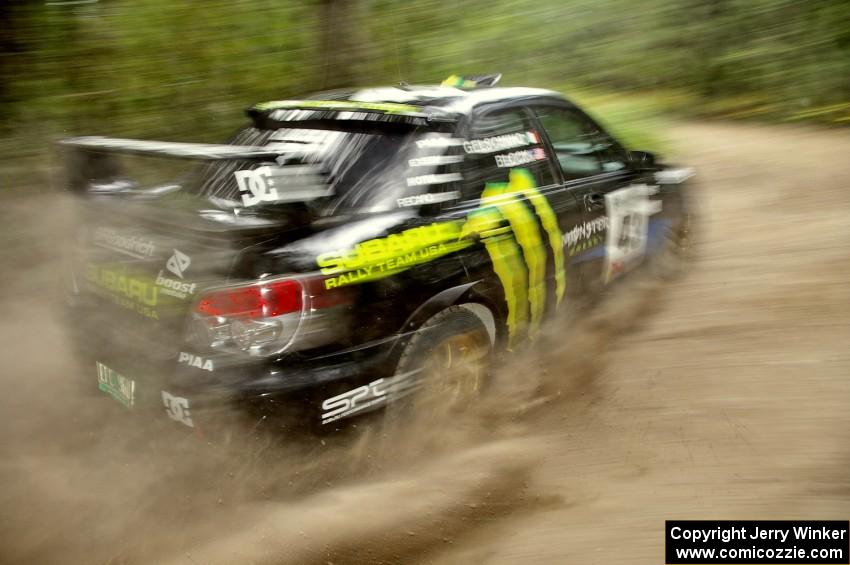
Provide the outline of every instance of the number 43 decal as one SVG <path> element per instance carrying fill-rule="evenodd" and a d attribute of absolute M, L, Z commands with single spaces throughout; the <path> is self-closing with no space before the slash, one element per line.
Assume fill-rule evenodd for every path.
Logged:
<path fill-rule="evenodd" d="M 642 184 L 629 186 L 609 193 L 605 196 L 606 211 L 609 218 L 606 245 L 606 263 L 604 273 L 605 282 L 609 281 L 641 258 L 646 253 L 649 217 L 661 210 L 662 205 L 660 201 L 654 201 L 648 198 L 658 192 L 658 187 Z"/>

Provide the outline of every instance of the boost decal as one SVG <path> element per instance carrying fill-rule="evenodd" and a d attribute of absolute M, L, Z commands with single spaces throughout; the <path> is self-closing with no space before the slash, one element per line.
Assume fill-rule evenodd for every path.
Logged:
<path fill-rule="evenodd" d="M 156 285 L 160 287 L 162 294 L 168 295 L 182 300 L 193 294 L 197 286 L 197 283 L 190 283 L 168 277 L 160 270 L 155 280 Z M 191 258 L 177 249 L 173 249 L 173 253 L 166 263 L 166 269 L 180 278 L 184 279 L 184 274 L 191 264 Z"/>
<path fill-rule="evenodd" d="M 162 294 L 168 295 L 183 300 L 194 293 L 198 283 L 193 283 L 183 282 L 164 276 L 163 271 L 160 270 L 155 280 L 156 285 L 160 287 Z"/>
<path fill-rule="evenodd" d="M 191 265 L 191 258 L 187 255 L 177 249 L 173 249 L 173 253 L 166 263 L 166 267 L 168 270 L 182 279 L 184 278 L 183 272 Z"/>

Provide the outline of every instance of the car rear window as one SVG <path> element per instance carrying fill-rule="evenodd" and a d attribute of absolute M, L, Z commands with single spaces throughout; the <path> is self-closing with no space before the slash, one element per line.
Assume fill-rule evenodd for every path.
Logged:
<path fill-rule="evenodd" d="M 400 200 L 438 190 L 451 190 L 460 179 L 458 172 L 460 157 L 447 156 L 454 148 L 450 134 L 422 126 L 393 124 L 383 128 L 378 122 L 371 128 L 349 127 L 343 122 L 329 120 L 324 123 L 312 122 L 308 124 L 293 122 L 291 127 L 272 129 L 247 128 L 237 133 L 229 144 L 274 147 L 282 150 L 282 157 L 273 166 L 312 165 L 317 168 L 323 181 L 331 190 L 330 196 L 309 204 L 318 215 L 324 216 L 342 212 L 380 212 L 396 208 Z M 201 195 L 241 205 L 240 190 L 234 174 L 238 171 L 266 166 L 270 164 L 242 161 L 228 161 L 205 164 L 190 184 L 190 190 Z"/>

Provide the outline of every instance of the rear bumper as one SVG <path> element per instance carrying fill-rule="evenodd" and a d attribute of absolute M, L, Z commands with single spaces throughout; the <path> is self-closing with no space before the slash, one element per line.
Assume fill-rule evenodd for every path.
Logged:
<path fill-rule="evenodd" d="M 214 429 L 234 416 L 320 427 L 323 400 L 392 374 L 391 352 L 396 340 L 387 340 L 350 351 L 314 357 L 294 355 L 272 360 L 245 360 L 226 355 L 208 356 L 184 347 L 169 348 L 137 336 L 113 336 L 98 339 L 97 332 L 74 324 L 70 329 L 78 356 L 83 366 L 82 379 L 90 378 L 92 388 L 98 384 L 98 363 L 133 383 L 132 411 L 157 418 L 169 418 L 186 426 L 198 429 Z M 122 347 L 115 347 L 114 342 L 124 343 Z"/>

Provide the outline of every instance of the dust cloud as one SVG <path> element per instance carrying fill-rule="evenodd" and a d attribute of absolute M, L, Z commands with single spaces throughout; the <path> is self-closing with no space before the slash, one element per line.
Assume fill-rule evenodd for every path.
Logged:
<path fill-rule="evenodd" d="M 379 415 L 361 420 L 333 435 L 260 433 L 236 414 L 222 415 L 235 423 L 230 434 L 206 442 L 165 420 L 151 421 L 130 414 L 97 391 L 92 369 L 78 363 L 63 330 L 67 314 L 62 305 L 74 205 L 70 197 L 51 196 L 9 199 L 5 208 L 8 243 L 4 246 L 6 264 L 18 266 L 4 271 L 3 377 L 3 411 L 9 423 L 2 432 L 6 455 L 0 465 L 3 523 L 0 546 L 5 561 L 51 563 L 175 562 L 362 563 L 405 560 L 454 539 L 462 531 L 516 510 L 545 503 L 544 498 L 527 489 L 532 469 L 545 453 L 516 418 L 538 394 L 540 382 L 527 378 L 520 387 L 501 374 L 482 408 L 454 415 L 450 422 L 423 418 L 404 424 Z"/>
<path fill-rule="evenodd" d="M 639 274 L 594 308 L 570 312 L 563 325 L 551 328 L 535 348 L 522 352 L 499 370 L 482 404 L 450 422 L 419 421 L 409 428 L 389 429 L 376 417 L 326 437 L 268 437 L 245 428 L 222 441 L 204 442 L 169 425 L 127 418 L 122 408 L 97 392 L 90 368 L 78 366 L 63 333 L 62 289 L 68 205 L 56 196 L 8 197 L 2 208 L 2 313 L 2 460 L 0 466 L 0 561 L 14 563 L 449 563 L 660 562 L 665 518 L 846 518 L 850 508 L 848 351 L 850 198 L 849 141 L 835 132 L 792 128 L 679 125 L 683 161 L 697 166 L 700 174 L 700 217 L 694 254 L 678 277 L 662 280 L 652 271 Z"/>

